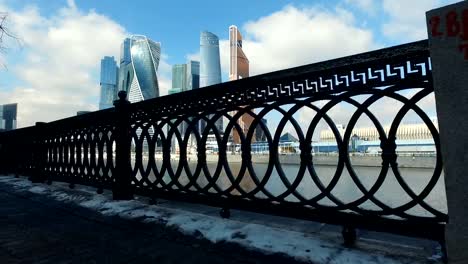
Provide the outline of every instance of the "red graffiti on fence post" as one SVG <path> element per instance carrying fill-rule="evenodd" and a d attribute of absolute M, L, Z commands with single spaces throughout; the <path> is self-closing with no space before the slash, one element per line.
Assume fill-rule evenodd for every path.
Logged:
<path fill-rule="evenodd" d="M 440 17 L 438 16 L 434 16 L 433 18 L 432 16 L 429 22 L 431 27 L 431 35 L 434 37 L 443 36 L 443 33 L 439 31 L 440 19 Z"/>
<path fill-rule="evenodd" d="M 429 19 L 429 23 L 431 31 L 431 36 L 436 38 L 445 36 L 449 38 L 459 38 L 464 42 L 457 45 L 459 50 L 463 55 L 465 60 L 468 60 L 468 43 L 465 42 L 468 41 L 468 9 L 464 9 L 460 14 L 454 10 L 449 11 L 442 18 L 439 16 L 434 16 Z M 445 27 L 443 27 L 444 23 L 445 22 Z M 445 21 L 442 21 L 443 18 Z"/>
<path fill-rule="evenodd" d="M 446 14 L 446 32 L 448 37 L 456 37 L 460 32 L 460 24 L 458 20 L 458 15 L 456 11 L 451 11 Z"/>
<path fill-rule="evenodd" d="M 463 10 L 462 14 L 463 28 L 463 32 L 461 36 L 462 39 L 468 41 L 468 9 L 464 9 L 466 10 Z"/>

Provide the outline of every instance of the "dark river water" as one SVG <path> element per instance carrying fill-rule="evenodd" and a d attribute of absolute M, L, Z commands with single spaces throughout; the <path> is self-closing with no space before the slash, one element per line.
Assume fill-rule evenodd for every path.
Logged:
<path fill-rule="evenodd" d="M 383 203 L 391 207 L 397 207 L 408 202 L 412 199 L 400 185 L 391 169 L 387 173 L 383 183 L 374 196 Z M 434 173 L 434 169 L 426 168 L 400 168 L 401 176 L 414 193 L 419 194 L 427 185 Z M 346 168 L 344 168 L 342 175 L 331 193 L 343 203 L 348 203 L 360 198 L 363 194 L 354 182 Z M 443 172 L 437 183 L 430 193 L 424 200 L 428 205 L 441 212 L 447 213 L 447 206 L 444 183 Z M 382 167 L 360 166 L 354 166 L 354 170 L 365 188 L 368 190 L 375 184 Z M 297 192 L 305 198 L 310 199 L 321 193 L 307 169 L 302 180 L 297 188 Z M 265 186 L 266 190 L 276 197 L 287 190 L 286 186 L 279 176 L 278 171 L 274 169 Z M 336 166 L 324 165 L 315 165 L 315 170 L 322 184 L 327 187 L 336 171 Z M 282 165 L 285 176 L 291 183 L 296 179 L 299 169 L 299 165 L 291 164 Z M 254 190 L 256 186 L 250 173 L 246 171 L 240 187 L 247 192 Z M 223 190 L 232 185 L 223 168 L 216 183 Z M 405 211 L 409 214 L 423 216 L 434 216 L 419 205 Z M 254 164 L 254 171 L 259 180 L 263 179 L 267 170 L 267 164 Z M 206 186 L 209 181 L 202 170 L 196 182 L 202 187 Z M 366 201 L 360 207 L 365 209 L 378 210 L 381 209 L 371 201 Z M 232 162 L 229 166 L 233 175 L 238 176 L 240 168 L 240 163 Z M 186 171 L 182 170 L 181 176 L 177 180 L 184 186 L 189 183 Z M 319 204 L 332 206 L 336 204 L 326 197 L 319 201 Z M 213 175 L 216 169 L 216 163 L 208 163 L 209 174 Z M 162 179 L 169 184 L 172 180 L 167 171 Z M 284 199 L 290 201 L 299 201 L 292 193 Z M 191 173 L 195 172 L 196 162 L 189 164 Z M 260 191 L 255 196 L 259 198 L 266 198 L 265 194 Z M 152 183 L 155 179 L 154 172 L 150 172 L 149 179 Z M 178 162 L 174 159 L 171 163 L 175 172 Z M 239 191 L 232 191 L 231 195 L 239 195 Z M 157 161 L 157 167 L 161 168 L 161 162 Z M 208 191 L 215 193 L 217 191 L 213 188 Z M 139 172 L 136 179 L 142 179 Z M 189 190 L 197 190 L 193 186 Z"/>

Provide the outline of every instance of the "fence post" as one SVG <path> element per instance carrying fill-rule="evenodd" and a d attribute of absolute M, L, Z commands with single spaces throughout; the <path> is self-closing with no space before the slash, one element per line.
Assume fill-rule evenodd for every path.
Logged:
<path fill-rule="evenodd" d="M 23 158 L 21 154 L 24 150 L 23 145 L 24 147 L 24 139 L 21 139 L 21 135 L 18 135 L 18 133 L 14 133 L 13 138 L 14 146 L 8 154 L 10 156 L 11 162 L 10 166 L 12 166 L 12 172 L 16 178 L 18 178 L 21 171 L 22 161 Z"/>
<path fill-rule="evenodd" d="M 45 143 L 43 142 L 44 138 L 44 129 L 46 123 L 42 122 L 36 122 L 34 132 L 32 148 L 33 156 L 33 160 L 32 164 L 33 168 L 32 170 L 32 174 L 29 179 L 34 183 L 40 183 L 44 182 L 46 178 L 45 171 L 46 159 L 47 159 L 46 155 L 47 155 L 45 147 Z"/>
<path fill-rule="evenodd" d="M 468 182 L 468 167 L 466 162 L 468 158 L 468 138 L 466 134 L 468 130 L 468 125 L 466 117 L 468 113 L 468 13 L 468 0 L 426 12 L 429 40 L 429 45 L 433 71 L 433 78 L 438 120 L 439 124 L 441 148 L 444 165 L 444 175 L 449 219 L 446 229 L 445 237 L 448 255 L 448 262 L 455 264 L 468 263 L 468 194 L 467 190 Z"/>
<path fill-rule="evenodd" d="M 115 181 L 113 187 L 113 200 L 128 200 L 133 199 L 133 195 L 131 181 L 131 146 L 130 121 L 129 108 L 130 103 L 127 99 L 127 93 L 124 91 L 119 91 L 118 95 L 119 99 L 114 101 L 116 119 L 116 148 Z"/>
<path fill-rule="evenodd" d="M 0 131 L 0 175 L 3 174 L 5 174 L 5 176 L 8 172 L 7 166 L 8 162 L 7 143 L 5 142 L 8 142 L 7 138 L 5 135 L 5 133 L 1 133 Z"/>
<path fill-rule="evenodd" d="M 14 174 L 16 175 L 17 170 L 16 170 L 15 166 L 17 155 L 17 148 L 16 143 L 18 142 L 17 137 L 17 133 L 11 132 L 4 132 L 1 134 L 0 145 L 0 173 L 5 175 Z"/>

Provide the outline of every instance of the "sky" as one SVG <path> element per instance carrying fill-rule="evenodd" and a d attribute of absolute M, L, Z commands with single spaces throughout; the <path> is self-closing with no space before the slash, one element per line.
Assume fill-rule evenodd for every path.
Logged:
<path fill-rule="evenodd" d="M 0 104 L 18 103 L 18 127 L 30 126 L 39 121 L 47 122 L 75 115 L 78 110 L 98 110 L 100 61 L 103 56 L 114 56 L 118 61 L 120 45 L 125 36 L 132 34 L 142 34 L 153 40 L 161 43 L 162 56 L 158 72 L 161 95 L 165 95 L 171 84 L 171 65 L 183 63 L 199 57 L 199 35 L 202 30 L 210 31 L 219 36 L 223 80 L 227 80 L 229 48 L 228 41 L 228 27 L 236 24 L 244 37 L 243 46 L 250 63 L 251 75 L 264 73 L 396 45 L 427 38 L 425 19 L 425 11 L 459 1 L 437 0 L 344 0 L 286 1 L 282 0 L 230 1 L 147 1 L 139 0 L 125 1 L 103 0 L 0 0 L 0 11 L 8 14 L 7 27 L 19 37 L 19 41 L 7 41 L 8 52 L 0 55 Z"/>

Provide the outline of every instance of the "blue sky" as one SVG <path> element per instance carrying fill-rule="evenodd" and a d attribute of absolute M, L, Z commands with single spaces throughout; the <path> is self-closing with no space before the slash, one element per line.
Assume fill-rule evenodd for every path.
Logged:
<path fill-rule="evenodd" d="M 200 31 L 207 30 L 216 34 L 221 38 L 227 38 L 229 25 L 242 25 L 248 21 L 254 20 L 280 10 L 287 5 L 293 5 L 298 7 L 310 5 L 311 1 L 288 1 L 279 0 L 235 1 L 235 4 L 230 4 L 226 1 L 151 1 L 145 0 L 125 1 L 103 0 L 96 1 L 88 0 L 76 0 L 75 3 L 80 10 L 93 10 L 112 19 L 122 25 L 129 33 L 142 34 L 154 40 L 162 43 L 163 52 L 169 56 L 170 63 L 184 62 L 186 54 L 195 53 L 199 47 L 198 39 Z M 13 7 L 20 9 L 31 4 L 37 5 L 44 16 L 51 16 L 67 3 L 63 0 L 34 1 L 22 0 L 11 0 L 6 3 L 11 3 Z M 338 5 L 340 1 L 312 1 L 325 7 Z"/>
<path fill-rule="evenodd" d="M 21 38 L 21 45 L 10 42 L 8 54 L 0 55 L 0 61 L 8 67 L 0 69 L 0 103 L 19 102 L 18 123 L 19 127 L 30 125 L 37 121 L 49 121 L 73 115 L 77 110 L 96 110 L 98 103 L 100 58 L 106 55 L 118 56 L 121 41 L 127 34 L 142 34 L 161 43 L 163 56 L 158 73 L 160 77 L 163 95 L 170 88 L 171 65 L 185 62 L 190 58 L 197 58 L 199 47 L 199 32 L 205 29 L 219 35 L 224 81 L 227 77 L 228 27 L 233 24 L 238 26 L 244 37 L 244 49 L 251 62 L 251 75 L 282 69 L 409 42 L 426 38 L 425 11 L 454 2 L 446 0 L 382 0 L 286 1 L 282 0 L 234 1 L 147 1 L 139 0 L 125 1 L 103 0 L 96 1 L 88 0 L 0 0 L 0 11 L 9 12 L 9 28 Z"/>
<path fill-rule="evenodd" d="M 360 24 L 371 29 L 374 33 L 378 33 L 380 24 L 387 15 L 367 15 L 366 11 L 344 1 L 327 0 L 315 1 L 286 1 L 282 0 L 236 1 L 234 5 L 224 1 L 149 1 L 145 0 L 125 1 L 102 0 L 98 1 L 84 0 L 76 0 L 75 3 L 77 7 L 85 12 L 91 10 L 108 17 L 122 25 L 128 33 L 142 34 L 154 40 L 162 43 L 163 51 L 167 56 L 170 63 L 185 62 L 187 54 L 198 52 L 199 46 L 198 40 L 200 31 L 207 30 L 216 34 L 221 38 L 228 38 L 228 26 L 233 25 L 241 26 L 246 23 L 271 14 L 282 9 L 288 5 L 300 8 L 320 5 L 323 9 L 341 7 L 346 8 L 366 18 Z M 51 17 L 68 3 L 64 0 L 33 1 L 27 0 L 7 0 L 6 2 L 18 10 L 31 5 L 37 6 L 43 16 Z M 382 38 L 377 40 L 385 44 L 390 45 L 399 41 Z"/>

